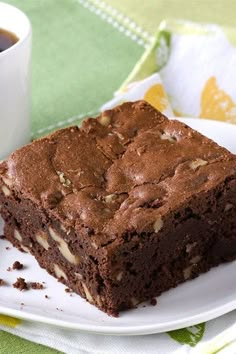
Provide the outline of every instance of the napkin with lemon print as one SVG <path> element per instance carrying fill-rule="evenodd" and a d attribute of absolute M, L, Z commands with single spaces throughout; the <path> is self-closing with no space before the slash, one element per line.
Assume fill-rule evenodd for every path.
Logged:
<path fill-rule="evenodd" d="M 123 102 L 144 99 L 168 116 L 184 116 L 222 120 L 236 124 L 236 31 L 209 24 L 205 25 L 182 21 L 168 21 L 161 24 L 154 43 L 145 53 L 123 85 L 116 93 L 113 99 L 100 109 L 107 109 Z M 145 353 L 166 354 L 211 354 L 215 353 L 228 354 L 236 353 L 236 310 L 217 319 L 187 328 L 160 334 L 146 336 L 128 337 L 101 336 L 60 329 L 42 324 L 19 320 L 0 315 L 0 328 L 14 334 L 70 354 L 89 354 L 93 353 L 112 354 L 141 354 Z"/>
<path fill-rule="evenodd" d="M 143 98 L 167 115 L 213 119 L 236 123 L 236 30 L 209 24 L 204 25 L 185 21 L 172 20 L 162 22 L 153 45 L 144 54 L 112 101 L 104 107 L 110 107 L 125 100 Z"/>

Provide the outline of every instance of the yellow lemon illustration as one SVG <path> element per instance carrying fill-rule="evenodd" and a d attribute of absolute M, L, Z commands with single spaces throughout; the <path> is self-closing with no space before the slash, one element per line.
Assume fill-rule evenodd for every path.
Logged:
<path fill-rule="evenodd" d="M 173 109 L 174 115 L 177 117 L 182 117 L 185 115 L 180 112 L 180 111 Z"/>
<path fill-rule="evenodd" d="M 11 317 L 4 315 L 0 315 L 0 324 L 3 325 L 14 328 L 19 324 L 21 323 L 21 320 Z"/>
<path fill-rule="evenodd" d="M 218 87 L 215 77 L 210 77 L 206 83 L 202 92 L 201 99 L 201 109 L 200 118 L 205 118 L 224 121 L 228 121 L 236 124 L 236 103 L 234 103 L 231 97 L 223 90 Z"/>
<path fill-rule="evenodd" d="M 148 102 L 150 104 L 157 109 L 162 112 L 167 108 L 168 104 L 168 100 L 165 92 L 162 85 L 160 84 L 155 84 L 148 89 L 144 96 L 144 100 Z"/>

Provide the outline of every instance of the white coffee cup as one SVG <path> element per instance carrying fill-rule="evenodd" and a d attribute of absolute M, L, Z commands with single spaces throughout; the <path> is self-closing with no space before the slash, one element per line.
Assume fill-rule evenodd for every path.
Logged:
<path fill-rule="evenodd" d="M 25 14 L 18 9 L 10 5 L 0 2 L 0 28 L 14 33 L 19 39 L 14 45 L 0 53 L 0 160 L 17 148 L 30 141 L 30 72 L 31 50 L 31 39 L 32 33 L 30 21 Z"/>

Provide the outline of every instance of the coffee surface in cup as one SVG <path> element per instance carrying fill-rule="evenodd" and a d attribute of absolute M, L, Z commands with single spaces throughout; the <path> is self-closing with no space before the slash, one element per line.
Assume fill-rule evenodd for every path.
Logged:
<path fill-rule="evenodd" d="M 6 50 L 12 46 L 16 43 L 18 42 L 19 38 L 13 33 L 4 29 L 0 28 L 0 53 Z"/>

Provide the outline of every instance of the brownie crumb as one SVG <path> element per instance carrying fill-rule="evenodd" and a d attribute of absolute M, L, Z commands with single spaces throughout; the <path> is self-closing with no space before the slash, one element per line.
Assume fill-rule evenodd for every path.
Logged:
<path fill-rule="evenodd" d="M 28 286 L 27 283 L 26 283 L 24 278 L 17 278 L 17 280 L 13 285 L 13 287 L 21 291 L 23 291 L 28 290 Z"/>
<path fill-rule="evenodd" d="M 5 281 L 2 279 L 0 279 L 0 286 L 1 286 L 5 285 Z"/>
<path fill-rule="evenodd" d="M 8 247 L 5 247 L 6 250 L 10 250 L 11 248 L 7 246 Z"/>
<path fill-rule="evenodd" d="M 36 290 L 40 290 L 44 288 L 43 284 L 42 284 L 38 282 L 31 282 L 30 284 L 32 289 Z"/>
<path fill-rule="evenodd" d="M 12 270 L 11 267 L 8 267 L 6 270 L 9 272 Z"/>
<path fill-rule="evenodd" d="M 63 310 L 58 308 L 55 309 L 62 312 L 63 312 Z"/>
<path fill-rule="evenodd" d="M 24 306 L 26 304 L 22 303 L 21 302 L 21 306 Z"/>
<path fill-rule="evenodd" d="M 4 239 L 2 240 L 6 239 L 4 235 L 0 235 L 0 239 Z"/>
<path fill-rule="evenodd" d="M 69 288 L 65 288 L 65 292 L 69 293 L 73 292 L 73 290 Z"/>
<path fill-rule="evenodd" d="M 16 247 L 18 248 L 20 252 L 24 253 L 28 253 L 21 247 Z"/>
<path fill-rule="evenodd" d="M 150 301 L 150 303 L 152 306 L 156 306 L 157 302 L 158 301 L 154 298 L 153 297 Z"/>
<path fill-rule="evenodd" d="M 20 270 L 23 269 L 23 264 L 18 261 L 15 261 L 12 267 L 12 269 L 16 270 Z"/>
<path fill-rule="evenodd" d="M 49 296 L 47 295 L 44 296 L 46 297 L 44 298 L 49 299 Z"/>

